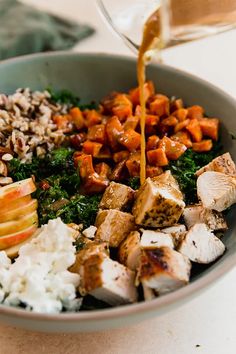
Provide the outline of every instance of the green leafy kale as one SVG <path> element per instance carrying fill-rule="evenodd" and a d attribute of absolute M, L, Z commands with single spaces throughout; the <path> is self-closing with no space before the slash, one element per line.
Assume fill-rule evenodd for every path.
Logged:
<path fill-rule="evenodd" d="M 171 161 L 168 167 L 171 171 L 174 176 L 177 180 L 179 184 L 181 189 L 185 196 L 185 203 L 190 204 L 197 202 L 196 183 L 196 178 L 195 174 L 197 170 L 206 165 L 210 162 L 222 152 L 222 146 L 220 142 L 216 142 L 211 151 L 204 153 L 199 153 L 195 152 L 191 149 L 187 149 L 185 153 L 177 160 Z"/>
<path fill-rule="evenodd" d="M 139 189 L 140 185 L 140 178 L 138 177 L 132 177 L 128 179 L 126 183 L 129 186 L 133 189 L 135 190 Z"/>
<path fill-rule="evenodd" d="M 97 104 L 94 102 L 92 102 L 88 104 L 81 104 L 80 102 L 80 98 L 75 95 L 68 90 L 65 90 L 55 91 L 50 88 L 47 88 L 47 91 L 50 93 L 51 97 L 51 101 L 57 103 L 62 104 L 66 104 L 70 106 L 71 107 L 78 107 L 82 110 L 89 109 L 95 109 L 97 108 Z"/>

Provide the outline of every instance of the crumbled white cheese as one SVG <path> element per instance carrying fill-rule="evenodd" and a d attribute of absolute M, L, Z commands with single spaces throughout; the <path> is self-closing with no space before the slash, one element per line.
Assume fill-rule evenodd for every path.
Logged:
<path fill-rule="evenodd" d="M 10 260 L 6 255 L 4 251 L 0 252 L 0 302 L 9 305 L 17 306 L 23 303 L 27 309 L 36 312 L 52 313 L 59 312 L 63 309 L 74 310 L 80 306 L 81 300 L 76 298 L 76 289 L 79 284 L 79 275 L 69 272 L 68 269 L 75 261 L 75 255 L 76 251 L 73 245 L 73 231 L 68 227 L 59 218 L 54 220 L 50 220 L 47 225 L 42 226 L 39 235 L 33 239 L 27 244 L 21 247 L 18 257 L 12 265 Z"/>
<path fill-rule="evenodd" d="M 97 227 L 96 227 L 92 225 L 90 226 L 84 230 L 82 231 L 84 232 L 82 232 L 84 236 L 90 239 L 93 239 L 95 236 L 96 230 L 97 232 Z"/>

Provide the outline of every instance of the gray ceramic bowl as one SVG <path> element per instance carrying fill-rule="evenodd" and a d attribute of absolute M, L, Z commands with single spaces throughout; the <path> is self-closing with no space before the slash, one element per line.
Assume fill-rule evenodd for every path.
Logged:
<path fill-rule="evenodd" d="M 99 100 L 113 90 L 124 91 L 137 85 L 135 60 L 117 56 L 94 54 L 59 53 L 27 56 L 0 63 L 0 92 L 11 93 L 18 87 L 29 87 L 33 89 L 43 89 L 50 86 L 56 89 L 68 89 L 80 96 L 83 102 L 88 102 L 92 100 Z M 151 301 L 104 310 L 89 312 L 54 315 L 35 314 L 18 309 L 0 306 L 0 320 L 5 323 L 34 330 L 61 332 L 90 331 L 106 329 L 134 323 L 147 318 L 159 315 L 179 305 L 196 296 L 233 267 L 236 262 L 236 219 L 232 217 L 235 212 L 235 208 L 230 211 L 228 216 L 229 230 L 224 238 L 228 251 L 215 263 L 202 273 L 197 274 L 189 285 L 181 289 Z M 209 116 L 221 118 L 222 124 L 224 150 L 229 150 L 236 162 L 236 144 L 230 137 L 228 131 L 236 132 L 236 102 L 223 92 L 204 81 L 185 73 L 163 65 L 149 65 L 146 77 L 154 81 L 157 90 L 170 96 L 182 97 L 187 105 L 199 104 L 204 106 Z"/>

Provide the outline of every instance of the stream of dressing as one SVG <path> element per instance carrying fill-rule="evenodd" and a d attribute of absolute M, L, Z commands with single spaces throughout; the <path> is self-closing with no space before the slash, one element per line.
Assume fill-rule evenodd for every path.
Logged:
<path fill-rule="evenodd" d="M 148 52 L 154 50 L 158 52 L 162 49 L 161 32 L 161 28 L 160 9 L 158 9 L 149 17 L 144 26 L 142 42 L 139 49 L 138 59 L 137 66 L 137 74 L 140 96 L 141 114 L 140 118 L 141 140 L 141 148 L 140 171 L 140 182 L 141 186 L 145 181 L 146 177 L 146 149 L 145 132 L 146 110 L 146 101 L 144 87 L 145 82 L 146 78 L 145 71 L 145 66 L 148 59 Z"/>

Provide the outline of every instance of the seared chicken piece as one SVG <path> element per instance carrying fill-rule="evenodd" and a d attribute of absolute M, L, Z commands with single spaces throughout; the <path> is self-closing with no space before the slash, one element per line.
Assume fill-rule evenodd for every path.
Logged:
<path fill-rule="evenodd" d="M 101 254 L 95 254 L 86 259 L 82 267 L 80 291 L 82 295 L 89 294 L 114 306 L 128 303 L 137 302 L 137 291 L 134 284 L 135 280 L 135 273 L 130 270 L 121 264 Z"/>
<path fill-rule="evenodd" d="M 163 247 L 167 247 L 174 248 L 174 245 L 173 240 L 170 234 L 165 233 L 151 230 L 140 230 L 142 231 L 141 242 L 140 240 L 140 245 L 142 249 L 153 249 Z"/>
<path fill-rule="evenodd" d="M 140 246 L 140 235 L 138 231 L 132 231 L 121 243 L 118 250 L 118 258 L 119 262 L 123 264 L 129 268 L 130 269 L 135 271 L 137 268 L 139 264 L 139 259 L 141 251 Z"/>
<path fill-rule="evenodd" d="M 190 260 L 194 262 L 206 264 L 210 263 L 214 261 L 224 253 L 225 247 L 221 240 L 214 235 L 207 227 L 205 223 L 200 223 L 194 225 L 187 233 L 185 237 L 179 246 L 178 251 L 189 258 Z"/>
<path fill-rule="evenodd" d="M 168 247 L 164 247 L 153 250 L 142 250 L 141 257 L 139 275 L 141 283 L 145 286 L 155 290 L 160 295 L 170 292 L 181 287 L 185 285 L 189 282 L 190 271 L 191 267 L 191 263 L 188 258 L 176 251 Z"/>
<path fill-rule="evenodd" d="M 224 174 L 219 172 L 209 171 L 210 172 L 205 172 L 200 175 L 197 180 L 197 193 L 204 207 L 209 209 L 213 209 L 220 212 L 226 209 L 236 202 L 236 176 L 232 176 Z"/>
<path fill-rule="evenodd" d="M 185 225 L 181 224 L 177 224 L 175 225 L 170 227 L 164 228 L 160 230 L 161 232 L 166 233 L 171 235 L 174 243 L 175 248 L 181 240 L 182 240 L 186 233 L 186 229 Z"/>
<path fill-rule="evenodd" d="M 97 228 L 94 226 L 92 225 L 90 226 L 84 230 L 83 229 L 82 233 L 85 237 L 90 239 L 94 239 L 96 231 L 97 231 Z"/>
<path fill-rule="evenodd" d="M 97 215 L 95 223 L 97 230 L 95 237 L 96 239 L 108 242 L 110 247 L 118 247 L 121 242 L 127 237 L 129 233 L 135 229 L 134 218 L 131 214 L 112 209 L 108 210 L 100 210 Z"/>
<path fill-rule="evenodd" d="M 175 194 L 176 194 L 178 198 L 183 199 L 183 196 L 178 183 L 176 179 L 172 175 L 170 170 L 168 170 L 163 173 L 159 175 L 152 178 L 152 179 L 157 185 L 158 186 L 162 185 L 170 187 L 171 189 L 174 188 L 175 190 Z"/>
<path fill-rule="evenodd" d="M 196 175 L 199 176 L 203 173 L 207 171 L 214 171 L 224 173 L 228 175 L 236 175 L 236 167 L 234 161 L 233 161 L 229 152 L 227 152 L 222 155 L 217 157 L 214 159 L 208 164 L 200 169 L 196 172 Z"/>
<path fill-rule="evenodd" d="M 113 182 L 112 181 L 106 189 L 101 200 L 100 205 L 99 205 L 101 209 L 112 209 L 123 210 L 127 210 L 127 207 L 131 205 L 133 201 L 134 197 L 134 190 L 126 185 Z"/>
<path fill-rule="evenodd" d="M 187 206 L 184 210 L 183 214 L 184 220 L 188 229 L 189 229 L 194 225 L 197 223 L 205 223 L 211 231 L 226 230 L 227 228 L 227 224 L 222 214 L 223 213 L 218 212 L 214 210 L 208 209 L 199 204 L 195 205 L 193 205 Z"/>
<path fill-rule="evenodd" d="M 155 178 L 155 181 L 148 177 L 143 185 L 142 185 L 137 194 L 133 209 L 133 214 L 135 218 L 136 223 L 143 226 L 160 227 L 171 226 L 177 223 L 183 211 L 185 204 L 183 201 L 181 193 L 174 187 L 173 187 L 167 183 L 163 183 L 163 181 L 158 182 L 158 177 Z"/>

